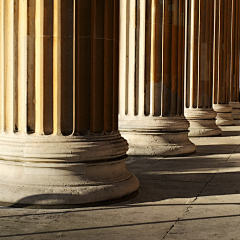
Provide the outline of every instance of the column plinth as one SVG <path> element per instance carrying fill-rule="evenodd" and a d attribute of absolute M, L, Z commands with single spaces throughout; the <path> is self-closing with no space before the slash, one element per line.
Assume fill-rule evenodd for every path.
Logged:
<path fill-rule="evenodd" d="M 147 155 L 170 156 L 191 153 L 195 151 L 195 146 L 188 138 L 188 130 L 189 124 L 183 114 L 183 78 L 184 43 L 185 39 L 184 32 L 185 1 L 158 1 L 154 0 L 140 1 L 132 1 L 127 0 L 121 2 L 120 27 L 120 96 L 119 127 L 121 134 L 129 141 L 129 149 L 128 154 L 137 155 Z"/>
<path fill-rule="evenodd" d="M 4 37 L 0 39 L 0 48 L 5 50 L 1 53 L 0 70 L 0 90 L 2 94 L 0 98 L 0 202 L 11 204 L 49 206 L 67 206 L 97 203 L 110 200 L 118 199 L 137 191 L 139 184 L 138 179 L 126 169 L 126 163 L 128 144 L 118 131 L 118 68 L 119 0 L 89 1 L 45 1 L 41 0 L 23 1 L 16 2 L 8 0 L 0 2 L 0 29 Z"/>
<path fill-rule="evenodd" d="M 170 156 L 179 155 L 193 152 L 195 150 L 195 146 L 189 141 L 188 136 L 188 132 L 189 122 L 183 117 L 157 117 L 137 116 L 131 117 L 127 116 L 125 118 L 120 116 L 120 123 L 119 127 L 121 130 L 121 134 L 127 139 L 130 146 L 128 154 L 133 155 L 149 155 Z"/>
<path fill-rule="evenodd" d="M 232 108 L 232 116 L 234 120 L 240 120 L 240 103 L 236 101 L 237 102 L 229 102 L 229 104 Z"/>
<path fill-rule="evenodd" d="M 189 136 L 193 137 L 198 136 L 216 136 L 221 134 L 221 130 L 216 124 L 216 118 L 217 114 L 214 110 L 210 108 L 205 108 L 207 109 L 201 108 L 195 109 L 185 108 L 185 115 L 189 122 L 190 122 L 189 135 Z"/>
<path fill-rule="evenodd" d="M 232 107 L 228 104 L 213 104 L 213 107 L 217 114 L 216 122 L 218 126 L 228 126 L 235 125 L 235 121 L 232 116 Z"/>
<path fill-rule="evenodd" d="M 216 124 L 216 112 L 213 110 L 212 105 L 213 71 L 212 72 L 213 62 L 213 56 L 212 54 L 213 50 L 214 6 L 214 0 L 206 0 L 198 1 L 192 0 L 194 1 L 187 1 L 187 15 L 186 19 L 187 25 L 186 32 L 187 38 L 185 72 L 185 105 L 184 114 L 190 123 L 189 136 L 194 137 L 211 136 L 221 135 L 221 130 Z"/>
<path fill-rule="evenodd" d="M 74 205 L 99 202 L 122 197 L 136 191 L 138 183 L 137 178 L 130 173 L 126 168 L 125 162 L 127 157 L 126 155 L 127 145 L 125 140 L 117 133 L 113 133 L 108 135 L 90 136 L 78 137 L 80 136 L 33 136 L 5 134 L 1 134 L 0 138 L 1 148 L 1 158 L 0 162 L 1 170 L 1 179 L 0 198 L 1 202 L 49 206 L 54 205 Z"/>

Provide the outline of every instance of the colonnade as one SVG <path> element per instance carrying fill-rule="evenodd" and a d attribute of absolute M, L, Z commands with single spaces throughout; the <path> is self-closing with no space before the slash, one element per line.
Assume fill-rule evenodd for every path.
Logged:
<path fill-rule="evenodd" d="M 190 141 L 189 136 L 212 136 L 222 134 L 218 125 L 230 125 L 240 118 L 239 90 L 239 59 L 240 35 L 239 20 L 240 0 L 67 0 L 1 0 L 0 5 L 0 114 L 0 202 L 28 205 L 52 206 L 88 204 L 122 198 L 137 191 L 139 187 L 138 179 L 126 169 L 127 154 L 169 156 L 193 153 L 196 149 L 194 144 Z"/>
<path fill-rule="evenodd" d="M 133 1 L 122 1 L 120 20 L 120 88 L 119 95 L 120 99 L 119 122 L 120 131 L 130 144 L 129 154 L 168 156 L 194 152 L 195 148 L 188 137 L 216 136 L 221 134 L 220 125 L 234 125 L 236 120 L 239 116 L 239 37 L 238 14 L 240 10 L 239 0 L 185 0 L 181 1 L 173 0 L 159 1 L 153 0 Z"/>

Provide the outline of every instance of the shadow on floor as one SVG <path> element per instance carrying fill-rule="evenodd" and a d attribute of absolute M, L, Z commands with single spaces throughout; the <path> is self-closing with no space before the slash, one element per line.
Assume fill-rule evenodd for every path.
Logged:
<path fill-rule="evenodd" d="M 62 233 L 77 232 L 81 231 L 85 231 L 90 230 L 90 231 L 95 230 L 101 230 L 115 228 L 113 229 L 120 228 L 138 226 L 142 226 L 159 224 L 168 223 L 173 223 L 177 220 L 173 219 L 172 220 L 162 221 L 155 221 L 139 223 L 133 223 L 118 225 L 110 225 L 104 226 L 80 228 L 66 229 L 61 229 L 61 231 L 57 230 L 43 231 L 30 233 L 18 234 L 0 235 L 1 238 L 8 237 L 18 237 L 25 236 L 23 237 L 29 236 L 31 236 L 36 235 L 34 236 L 45 234 L 52 234 L 61 232 Z M 239 213 L 235 215 L 215 216 L 211 217 L 191 218 L 183 219 L 179 219 L 178 222 L 198 221 L 199 220 L 212 220 L 228 218 L 227 219 L 229 222 L 229 218 L 233 218 L 240 217 Z"/>
<path fill-rule="evenodd" d="M 143 157 L 130 157 L 126 164 L 129 171 L 136 175 L 140 182 L 139 194 L 132 199 L 130 195 L 124 199 L 97 204 L 97 206 L 100 205 L 113 204 L 119 207 L 123 207 L 129 204 L 134 204 L 155 203 L 163 200 L 183 198 L 192 198 L 200 196 L 206 196 L 227 195 L 240 194 L 240 161 L 231 162 L 227 162 L 228 156 L 223 157 L 215 156 L 211 156 L 212 146 L 198 146 L 198 149 L 206 149 L 193 156 L 175 158 Z M 234 156 L 237 146 L 238 145 L 218 145 L 220 146 L 214 146 L 216 156 L 218 154 L 222 155 L 226 154 Z M 34 206 L 21 205 L 27 199 L 23 199 L 14 205 L 10 205 L 10 207 L 36 207 Z M 209 157 L 200 154 L 206 150 Z M 43 198 L 52 198 L 53 196 L 49 195 L 43 196 Z M 216 148 L 219 148 L 218 153 L 216 152 Z M 63 208 L 63 206 L 59 206 L 56 208 Z M 75 205 L 73 208 L 80 207 Z M 222 172 L 218 172 L 220 168 Z"/>

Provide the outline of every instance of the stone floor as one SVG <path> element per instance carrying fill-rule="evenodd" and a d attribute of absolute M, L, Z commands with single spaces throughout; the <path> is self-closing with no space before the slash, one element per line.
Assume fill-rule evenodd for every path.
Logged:
<path fill-rule="evenodd" d="M 127 164 L 130 171 L 136 174 L 140 181 L 139 194 L 130 200 L 105 206 L 84 208 L 48 210 L 0 207 L 0 239 L 69 239 L 93 240 L 100 239 L 128 240 L 133 239 L 139 239 L 193 240 L 202 239 L 231 240 L 240 239 L 240 125 L 230 127 L 223 127 L 223 133 L 221 137 L 207 138 L 191 138 L 197 146 L 197 153 L 191 156 L 166 158 L 152 157 L 129 157 Z"/>

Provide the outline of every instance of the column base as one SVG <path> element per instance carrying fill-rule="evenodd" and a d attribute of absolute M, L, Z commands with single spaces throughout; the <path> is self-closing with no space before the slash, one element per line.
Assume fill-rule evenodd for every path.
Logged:
<path fill-rule="evenodd" d="M 0 134 L 0 202 L 23 205 L 54 206 L 54 207 L 61 206 L 82 205 L 118 199 L 137 191 L 139 187 L 138 179 L 126 169 L 126 158 L 127 142 L 117 133 L 105 135 L 73 136 L 66 137 L 53 135 L 49 136 L 35 136 L 28 135 L 22 136 L 15 134 Z"/>
<path fill-rule="evenodd" d="M 217 113 L 216 124 L 219 126 L 230 126 L 235 125 L 235 121 L 232 116 L 232 107 L 228 104 L 213 104 L 213 108 Z"/>
<path fill-rule="evenodd" d="M 240 120 L 240 103 L 238 102 L 230 102 L 229 104 L 232 108 L 232 116 L 234 120 Z"/>
<path fill-rule="evenodd" d="M 188 130 L 189 124 L 187 120 L 183 117 L 147 117 L 137 117 L 133 120 L 129 119 L 120 119 L 120 129 L 122 136 L 126 138 L 129 144 L 129 149 L 128 154 L 131 155 L 162 156 L 174 156 L 188 154 L 192 153 L 196 151 L 196 147 L 188 138 Z"/>
<path fill-rule="evenodd" d="M 211 108 L 207 109 L 203 109 L 185 108 L 185 115 L 189 122 L 190 123 L 189 134 L 190 137 L 201 137 L 212 136 L 216 136 L 220 135 L 222 131 L 221 130 L 216 124 L 216 119 L 217 113 Z"/>

